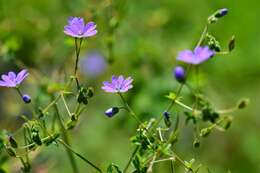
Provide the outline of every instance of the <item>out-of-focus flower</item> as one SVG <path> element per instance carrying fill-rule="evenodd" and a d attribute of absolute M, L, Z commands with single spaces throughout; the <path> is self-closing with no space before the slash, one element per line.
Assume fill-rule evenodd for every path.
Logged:
<path fill-rule="evenodd" d="M 97 31 L 96 28 L 96 24 L 93 22 L 89 22 L 85 25 L 84 19 L 80 17 L 69 17 L 68 20 L 68 26 L 67 24 L 64 28 L 64 33 L 69 36 L 77 38 L 81 38 L 90 37 L 96 35 Z"/>
<path fill-rule="evenodd" d="M 107 81 L 103 82 L 103 84 L 102 89 L 107 92 L 114 93 L 122 93 L 126 92 L 134 86 L 132 85 L 133 79 L 130 77 L 129 77 L 125 79 L 122 75 L 118 76 L 120 77 L 112 76 L 111 82 Z"/>
<path fill-rule="evenodd" d="M 1 76 L 2 80 L 0 80 L 0 86 L 5 87 L 18 87 L 19 85 L 29 74 L 27 71 L 28 70 L 23 69 L 25 70 L 20 71 L 17 75 L 13 72 L 8 72 L 8 74 L 4 74 Z"/>
<path fill-rule="evenodd" d="M 188 50 L 181 51 L 178 55 L 177 60 L 180 61 L 184 62 L 188 64 L 190 64 L 197 65 L 202 63 L 207 60 L 213 56 L 214 56 L 215 52 L 209 49 L 210 48 L 206 46 L 204 47 L 196 47 L 194 51 Z"/>
<path fill-rule="evenodd" d="M 95 77 L 103 73 L 107 67 L 107 64 L 105 59 L 101 53 L 97 52 L 94 52 L 90 53 L 84 58 L 80 61 L 80 70 L 85 74 L 92 77 Z"/>
<path fill-rule="evenodd" d="M 112 117 L 119 112 L 119 108 L 117 107 L 114 107 L 110 108 L 105 111 L 105 115 L 109 116 L 107 117 Z"/>
<path fill-rule="evenodd" d="M 176 80 L 181 83 L 185 82 L 185 71 L 183 67 L 182 66 L 179 66 L 175 67 L 174 71 L 174 75 Z"/>
<path fill-rule="evenodd" d="M 22 96 L 23 101 L 26 103 L 30 103 L 31 101 L 31 97 L 29 95 L 25 94 Z"/>

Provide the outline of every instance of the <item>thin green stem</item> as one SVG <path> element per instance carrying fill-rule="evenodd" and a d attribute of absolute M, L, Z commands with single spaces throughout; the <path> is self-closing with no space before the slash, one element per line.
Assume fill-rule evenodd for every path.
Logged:
<path fill-rule="evenodd" d="M 77 88 L 80 89 L 80 85 L 77 77 L 78 64 L 79 60 L 79 56 L 81 48 L 82 40 L 84 39 L 80 38 L 79 40 L 79 44 L 78 41 L 78 40 L 79 39 L 75 38 L 75 49 L 76 59 L 74 71 L 75 81 L 76 79 Z"/>
<path fill-rule="evenodd" d="M 148 173 L 152 173 L 153 171 L 153 167 L 156 157 L 157 159 L 158 152 L 156 152 L 153 156 L 151 161 L 148 167 L 147 172 Z"/>
<path fill-rule="evenodd" d="M 194 173 L 194 171 L 191 167 L 187 166 L 183 160 L 174 152 L 174 156 L 173 156 L 176 160 L 180 162 L 181 164 L 182 165 L 189 171 L 193 173 Z"/>
<path fill-rule="evenodd" d="M 16 87 L 16 89 L 20 97 L 23 98 L 23 95 L 19 88 L 20 87 Z"/>
<path fill-rule="evenodd" d="M 67 112 L 70 118 L 72 117 L 70 116 L 72 116 L 67 104 L 67 103 L 62 92 L 61 93 L 60 92 L 61 98 L 63 102 Z"/>
<path fill-rule="evenodd" d="M 203 31 L 197 44 L 196 47 L 199 47 L 203 42 L 208 31 L 208 26 L 206 23 L 206 26 L 205 26 Z"/>
<path fill-rule="evenodd" d="M 58 117 L 59 122 L 61 130 L 62 130 L 63 136 L 64 141 L 69 145 L 69 139 L 68 134 L 66 130 L 66 128 L 64 124 L 61 116 L 59 112 L 57 104 L 55 102 L 55 108 L 54 106 L 57 115 Z M 67 154 L 69 158 L 72 168 L 74 173 L 79 173 L 79 171 L 74 157 L 72 152 L 66 147 Z"/>
<path fill-rule="evenodd" d="M 126 109 L 138 123 L 143 126 L 143 123 L 142 122 L 137 116 L 131 108 L 121 93 L 118 93 L 122 101 L 126 108 Z"/>
<path fill-rule="evenodd" d="M 132 153 L 130 158 L 125 167 L 123 171 L 123 173 L 127 173 L 127 171 L 133 159 L 138 151 L 140 147 L 141 146 L 137 146 L 134 150 L 133 153 Z"/>
<path fill-rule="evenodd" d="M 58 102 L 61 96 L 60 94 L 54 99 L 53 100 L 53 101 L 44 108 L 42 112 L 43 114 L 47 112 L 50 108 Z"/>
<path fill-rule="evenodd" d="M 73 150 L 67 143 L 60 139 L 58 139 L 58 143 L 59 142 L 66 148 L 81 159 L 91 166 L 99 172 L 102 173 L 102 170 L 99 168 L 97 166 L 87 159 L 80 154 Z"/>
<path fill-rule="evenodd" d="M 153 163 L 158 163 L 167 161 L 171 160 L 169 161 L 175 160 L 174 157 L 169 157 L 171 158 L 161 159 L 153 161 Z"/>
<path fill-rule="evenodd" d="M 172 158 L 170 161 L 171 171 L 171 173 L 174 173 L 174 166 Z"/>

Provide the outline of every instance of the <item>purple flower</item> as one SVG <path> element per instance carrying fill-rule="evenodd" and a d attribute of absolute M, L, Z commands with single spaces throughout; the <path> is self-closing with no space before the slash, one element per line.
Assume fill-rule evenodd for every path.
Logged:
<path fill-rule="evenodd" d="M 106 81 L 104 82 L 103 83 L 102 89 L 107 92 L 114 93 L 122 93 L 126 92 L 134 86 L 132 85 L 133 79 L 130 77 L 129 77 L 125 79 L 122 75 L 118 76 L 120 77 L 112 76 L 111 82 Z"/>
<path fill-rule="evenodd" d="M 0 80 L 0 86 L 5 87 L 16 87 L 30 74 L 26 71 L 28 70 L 23 69 L 25 70 L 20 71 L 17 75 L 13 72 L 8 72 L 8 74 L 6 75 L 4 74 L 1 76 L 2 80 Z"/>
<path fill-rule="evenodd" d="M 101 53 L 97 52 L 94 52 L 90 53 L 84 58 L 80 61 L 80 65 L 81 71 L 85 74 L 89 76 L 94 77 L 98 76 L 104 72 L 107 67 L 107 64 L 104 57 Z"/>
<path fill-rule="evenodd" d="M 97 31 L 96 28 L 96 24 L 93 22 L 88 22 L 85 26 L 84 20 L 83 18 L 77 17 L 69 17 L 68 22 L 68 26 L 67 24 L 64 28 L 64 33 L 67 35 L 72 36 L 70 37 L 81 38 L 90 37 L 96 35 Z"/>
<path fill-rule="evenodd" d="M 214 56 L 215 52 L 209 49 L 210 48 L 206 46 L 204 47 L 196 47 L 194 51 L 188 50 L 181 51 L 178 55 L 177 60 L 180 61 L 184 62 L 188 64 L 198 65 L 207 60 L 213 56 Z"/>

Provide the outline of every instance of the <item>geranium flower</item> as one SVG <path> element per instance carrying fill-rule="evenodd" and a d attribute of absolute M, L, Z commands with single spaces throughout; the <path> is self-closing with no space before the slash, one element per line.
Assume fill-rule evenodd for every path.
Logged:
<path fill-rule="evenodd" d="M 89 22 L 85 25 L 84 19 L 80 17 L 69 17 L 68 22 L 68 26 L 67 24 L 64 28 L 64 33 L 69 36 L 76 38 L 81 38 L 90 37 L 96 35 L 97 31 L 96 28 L 96 24 L 93 22 Z"/>
<path fill-rule="evenodd" d="M 180 61 L 184 62 L 188 64 L 190 64 L 197 65 L 202 63 L 207 60 L 213 56 L 214 56 L 215 52 L 209 49 L 209 47 L 205 46 L 207 47 L 196 47 L 194 51 L 188 50 L 181 51 L 178 55 L 177 60 Z"/>
<path fill-rule="evenodd" d="M 118 76 L 120 77 L 112 76 L 111 82 L 107 81 L 103 82 L 103 84 L 102 89 L 107 92 L 114 93 L 122 93 L 126 92 L 134 86 L 132 85 L 133 79 L 130 77 L 129 77 L 125 79 L 122 75 Z"/>
<path fill-rule="evenodd" d="M 8 74 L 4 74 L 1 76 L 2 80 L 0 80 L 0 86 L 5 87 L 18 87 L 19 85 L 29 74 L 27 71 L 28 70 L 23 69 L 25 70 L 20 71 L 17 75 L 13 72 L 8 72 Z"/>

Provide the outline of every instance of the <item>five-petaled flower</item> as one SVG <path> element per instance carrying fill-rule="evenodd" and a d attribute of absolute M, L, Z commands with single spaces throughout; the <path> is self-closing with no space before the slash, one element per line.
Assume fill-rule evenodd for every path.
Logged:
<path fill-rule="evenodd" d="M 111 82 L 107 81 L 103 82 L 103 84 L 102 89 L 107 92 L 114 93 L 122 93 L 126 92 L 134 86 L 132 85 L 133 79 L 130 77 L 129 77 L 125 79 L 122 75 L 118 76 L 120 77 L 112 76 Z"/>
<path fill-rule="evenodd" d="M 207 60 L 213 56 L 214 56 L 215 52 L 209 49 L 210 48 L 206 46 L 204 47 L 196 47 L 194 51 L 188 50 L 181 51 L 178 55 L 177 60 L 180 61 L 184 62 L 188 64 L 198 65 Z"/>
<path fill-rule="evenodd" d="M 75 38 L 81 38 L 90 37 L 96 35 L 97 31 L 96 28 L 96 24 L 93 22 L 89 22 L 85 25 L 84 19 L 80 17 L 69 17 L 68 20 L 68 26 L 67 24 L 64 28 L 64 32 L 65 34 Z"/>
<path fill-rule="evenodd" d="M 23 69 L 25 70 L 20 71 L 17 75 L 13 72 L 8 72 L 8 74 L 4 74 L 1 76 L 2 80 L 0 80 L 0 86 L 5 87 L 18 87 L 19 85 L 29 74 L 27 71 L 28 70 Z"/>

